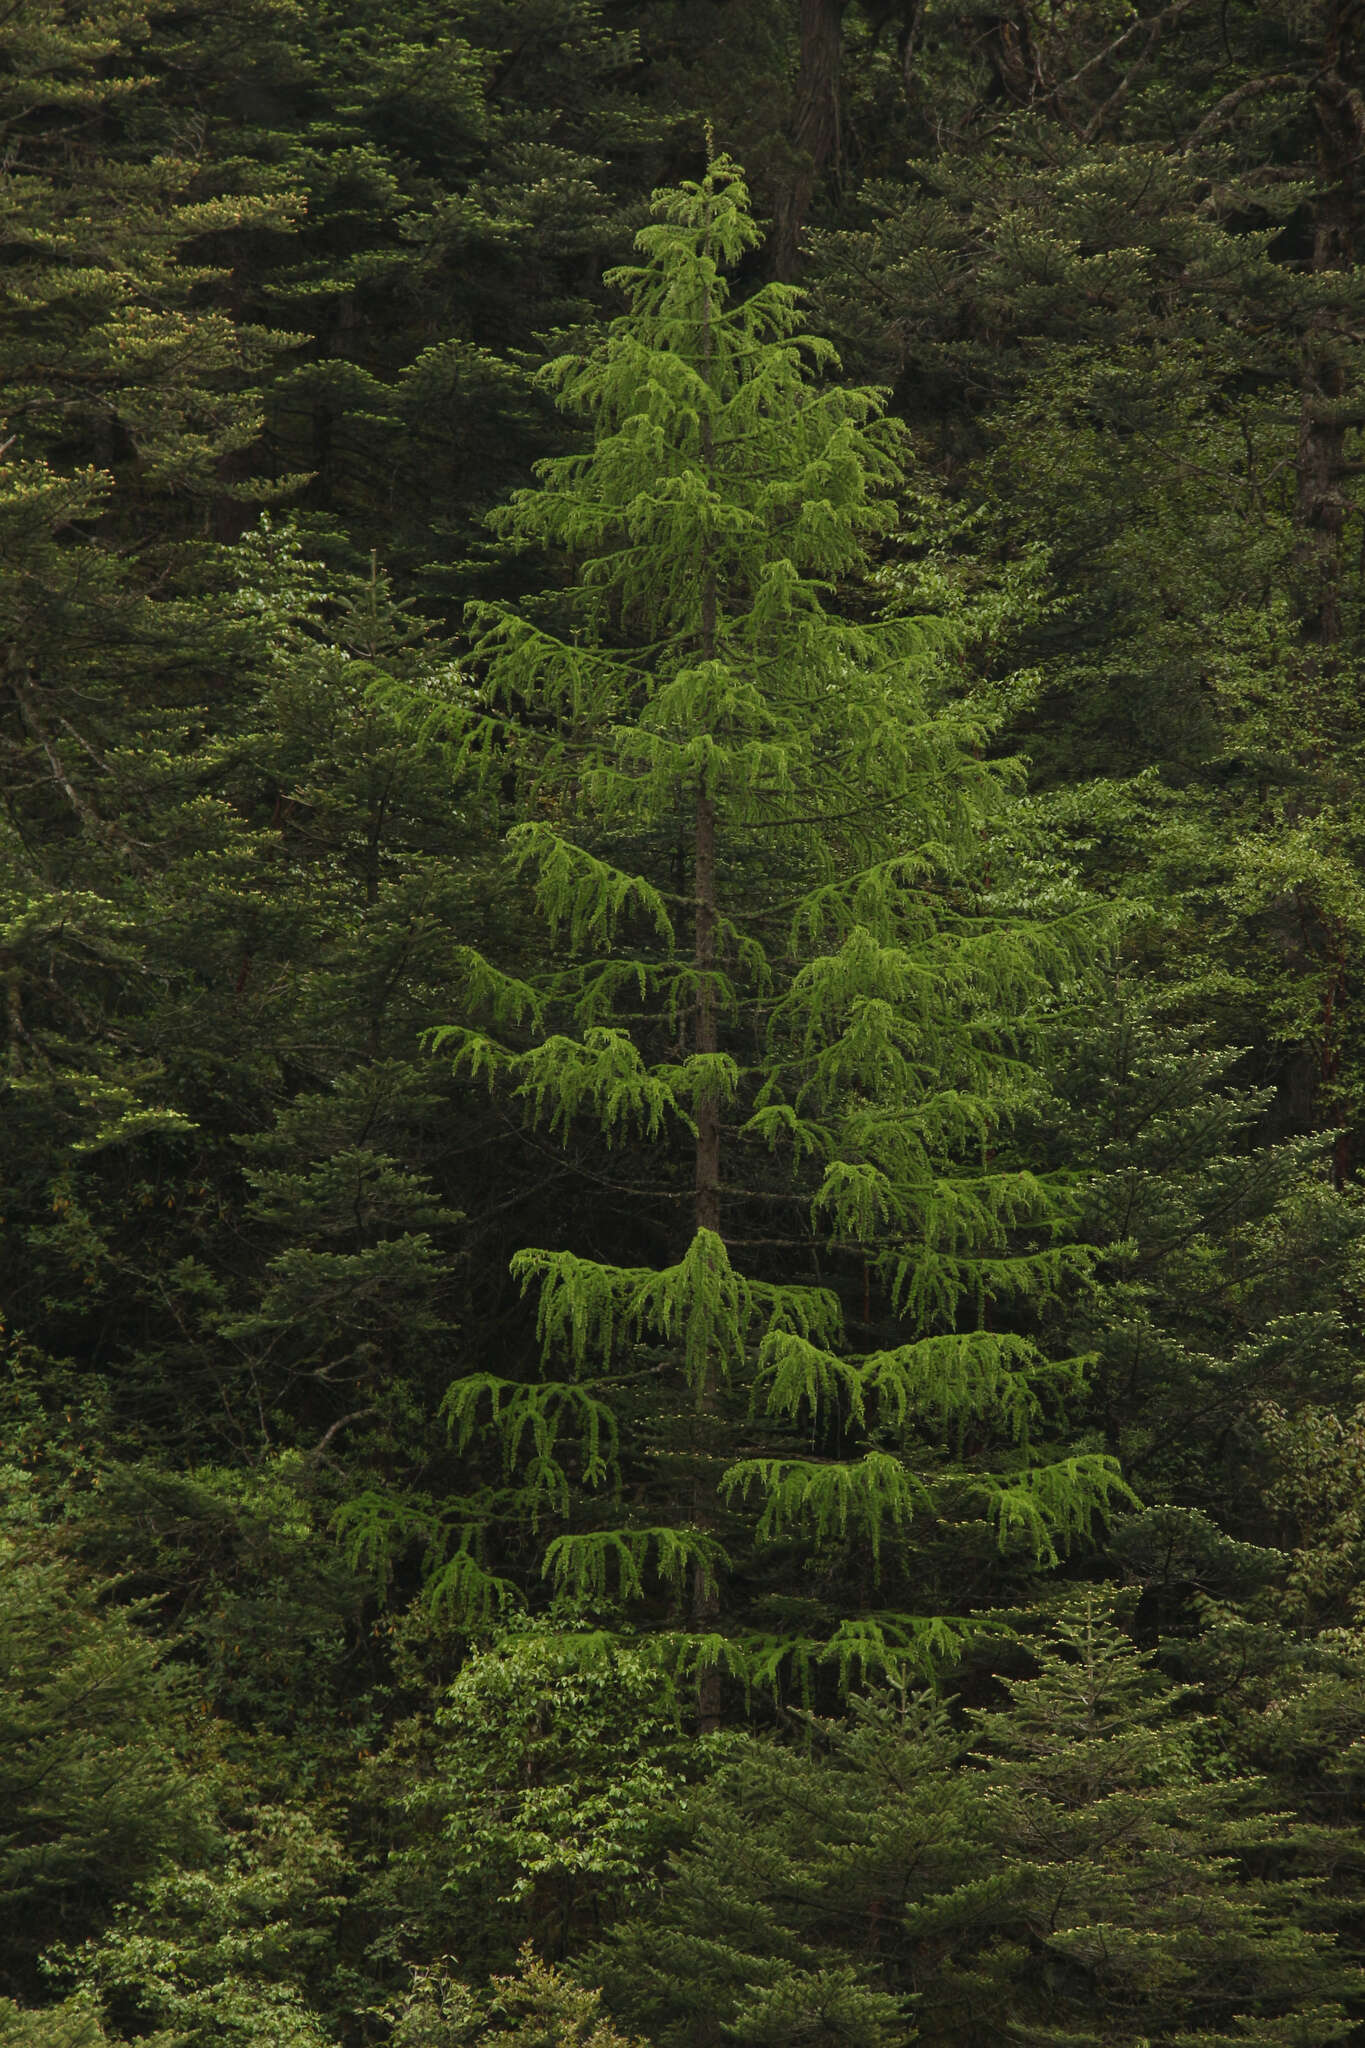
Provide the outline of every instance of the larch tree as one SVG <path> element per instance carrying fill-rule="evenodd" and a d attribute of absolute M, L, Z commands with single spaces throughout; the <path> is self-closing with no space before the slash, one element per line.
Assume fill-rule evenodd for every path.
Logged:
<path fill-rule="evenodd" d="M 584 1623 L 644 1627 L 699 1679 L 703 1722 L 719 1714 L 724 1684 L 922 1665 L 962 1639 L 953 1619 L 1001 1583 L 993 1557 L 1050 1560 L 1122 1486 L 1113 1461 L 1050 1435 L 1082 1367 L 1042 1356 L 1026 1332 L 1031 1305 L 1076 1272 L 1065 1181 L 1032 1173 L 1010 1153 L 1009 1121 L 1030 1090 L 1029 1021 L 1076 975 L 1094 936 L 1045 877 L 1031 912 L 992 894 L 987 860 L 1011 801 L 1012 770 L 984 759 L 984 723 L 948 690 L 950 630 L 876 601 L 868 549 L 892 532 L 905 444 L 875 392 L 838 385 L 830 346 L 801 332 L 798 292 L 780 283 L 731 297 L 725 275 L 757 241 L 740 172 L 721 157 L 700 181 L 658 194 L 636 266 L 613 274 L 630 304 L 597 351 L 551 364 L 546 382 L 592 429 L 583 451 L 548 461 L 499 518 L 506 541 L 561 563 L 561 583 L 528 606 L 480 608 L 473 659 L 479 682 L 462 742 L 515 772 L 521 817 L 508 842 L 545 934 L 502 962 L 468 951 L 456 1017 L 435 1046 L 524 1117 L 529 1144 L 560 1140 L 577 1171 L 558 1242 L 521 1248 L 513 1269 L 538 1307 L 539 1348 L 457 1379 L 445 1408 L 467 1463 L 444 1503 L 356 1499 L 346 1517 L 359 1550 L 425 1528 L 440 1564 L 432 1588 L 471 1624 L 533 1599 L 537 1581 Z"/>

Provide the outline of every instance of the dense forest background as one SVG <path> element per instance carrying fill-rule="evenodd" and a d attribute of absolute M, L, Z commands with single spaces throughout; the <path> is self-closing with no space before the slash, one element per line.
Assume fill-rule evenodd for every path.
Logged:
<path fill-rule="evenodd" d="M 0 537 L 4 1104 L 0 1642 L 0 2045 L 451 2048 L 1298 2044 L 1365 2040 L 1365 1209 L 1365 267 L 1365 4 L 1351 0 L 12 0 L 0 16 Z"/>

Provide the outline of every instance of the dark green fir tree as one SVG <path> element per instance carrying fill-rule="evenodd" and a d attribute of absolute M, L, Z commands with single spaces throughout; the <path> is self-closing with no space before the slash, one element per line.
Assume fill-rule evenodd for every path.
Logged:
<path fill-rule="evenodd" d="M 1187 1690 L 1164 1679 L 1093 1594 L 1080 1596 L 1033 1642 L 1034 1675 L 1007 1681 L 1004 1705 L 957 1716 L 926 1696 L 861 1700 L 852 1723 L 811 1722 L 802 1752 L 753 1738 L 692 1806 L 693 1843 L 672 1865 L 656 1907 L 633 1916 L 590 1960 L 614 2007 L 661 2048 L 724 2040 L 765 2048 L 796 2039 L 829 2048 L 974 2048 L 988 2040 L 1031 2048 L 1311 2048 L 1349 2039 L 1361 1975 L 1329 1931 L 1341 1908 L 1324 1898 L 1321 1879 L 1355 1851 L 1355 1831 L 1305 1826 L 1274 1812 L 1266 1780 L 1235 1770 Z"/>

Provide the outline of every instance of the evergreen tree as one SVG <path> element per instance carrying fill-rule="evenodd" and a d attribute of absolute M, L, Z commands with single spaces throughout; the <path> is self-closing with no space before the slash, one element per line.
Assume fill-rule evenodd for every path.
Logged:
<path fill-rule="evenodd" d="M 990 1762 L 983 1847 L 987 1864 L 1015 1889 L 1014 1924 L 963 1973 L 959 1988 L 967 2012 L 981 1999 L 1008 2012 L 1019 2042 L 1105 2048 L 1112 2043 L 1168 2042 L 1190 2048 L 1344 2040 L 1352 2029 L 1341 1997 L 1359 1997 L 1360 1978 L 1319 1930 L 1331 1911 L 1316 1903 L 1317 1873 L 1335 1858 L 1331 1839 L 1262 1811 L 1264 1788 L 1230 1773 L 1206 1754 L 1207 1725 L 1185 1710 L 1180 1689 L 1159 1679 L 1092 1597 L 1055 1619 L 1035 1677 L 1007 1681 L 1008 1706 L 972 1715 Z"/>
<path fill-rule="evenodd" d="M 1323 1143 L 1310 1135 L 1271 1143 L 1264 1133 L 1272 1092 L 1236 1086 L 1236 1050 L 1218 1046 L 1210 1028 L 1184 1022 L 1182 995 L 1128 972 L 1098 994 L 1085 1017 L 1064 1027 L 1055 1053 L 1057 1136 L 1067 1156 L 1090 1165 L 1082 1227 L 1103 1250 L 1095 1287 L 1069 1313 L 1072 1342 L 1096 1355 L 1088 1383 L 1088 1411 L 1144 1501 L 1194 1509 L 1253 1541 L 1264 1533 L 1260 1403 L 1346 1394 L 1355 1369 L 1354 1346 L 1341 1308 L 1359 1230 L 1357 1214 L 1323 1178 Z"/>
<path fill-rule="evenodd" d="M 1034 1562 L 1056 1556 L 1119 1485 L 1104 1455 L 1055 1453 L 1048 1429 L 1079 1368 L 1039 1356 L 1019 1320 L 1084 1261 L 1065 1241 L 1065 1194 L 1007 1155 L 1009 1120 L 1029 1093 L 1028 1024 L 1091 943 L 1074 914 L 1009 914 L 985 889 L 981 843 L 1007 805 L 1011 776 L 979 759 L 983 725 L 944 688 L 948 632 L 932 620 L 868 612 L 868 545 L 892 528 L 902 442 L 872 394 L 820 380 L 831 352 L 800 333 L 792 288 L 774 285 L 733 303 L 723 273 L 756 239 L 738 172 L 722 159 L 697 183 L 660 196 L 638 268 L 619 274 L 632 303 L 599 353 L 554 364 L 546 378 L 594 430 L 587 453 L 552 460 L 498 523 L 512 541 L 565 553 L 571 581 L 534 608 L 479 614 L 479 705 L 456 732 L 518 776 L 525 818 L 509 842 L 549 932 L 543 971 L 513 976 L 471 949 L 463 965 L 464 1015 L 435 1042 L 567 1149 L 583 1190 L 582 1222 L 561 1244 L 521 1249 L 514 1269 L 537 1300 L 542 1367 L 488 1368 L 454 1383 L 445 1404 L 459 1441 L 487 1459 L 485 1489 L 449 1499 L 441 1516 L 439 1591 L 470 1617 L 524 1597 L 542 1574 L 561 1598 L 602 1616 L 619 1604 L 672 1631 L 680 1656 L 752 1678 L 816 1659 L 875 1668 L 941 1651 L 957 1637 L 915 1588 L 913 1525 L 973 1524 Z M 358 1550 L 421 1527 L 421 1515 L 376 1498 L 348 1515 Z"/>
<path fill-rule="evenodd" d="M 0 1855 L 0 1987 L 30 1997 L 39 1988 L 38 1955 L 47 1944 L 97 1929 L 137 1882 L 179 1856 L 193 1856 L 205 1840 L 203 1809 L 184 1765 L 182 1703 L 154 1648 L 129 1616 L 107 1609 L 100 1586 L 64 1559 L 34 1512 L 28 1475 L 9 1464 L 0 1469 Z"/>
<path fill-rule="evenodd" d="M 1320 1897 L 1321 1874 L 1356 1847 L 1356 1835 L 1299 1826 L 1266 1809 L 1266 1783 L 1230 1771 L 1184 1689 L 1163 1679 L 1090 1595 L 1072 1603 L 1033 1646 L 1035 1675 L 1006 1681 L 1005 1705 L 968 1711 L 964 1728 L 931 1700 L 865 1701 L 850 1724 L 813 1724 L 804 1754 L 755 1740 L 697 1804 L 696 1838 L 668 1873 L 656 1910 L 626 1924 L 590 1960 L 614 2007 L 666 2048 L 702 2041 L 856 2043 L 859 2048 L 965 2048 L 993 2038 L 1043 2048 L 1233 2048 L 1234 2043 L 1323 2044 L 1348 2038 L 1363 1979 L 1327 1932 L 1336 1911 Z"/>
<path fill-rule="evenodd" d="M 856 1701 L 849 1723 L 807 1723 L 797 1744 L 754 1737 L 690 1806 L 688 1847 L 669 1864 L 656 1907 L 634 1913 L 580 1968 L 604 1986 L 610 2005 L 663 2048 L 724 2040 L 770 2044 L 798 2040 L 823 2048 L 845 2041 L 861 2048 L 896 2048 L 918 2037 L 915 1993 L 929 1989 L 964 1927 L 996 1925 L 1006 1915 L 1008 1888 L 982 1858 L 970 1779 L 960 1767 L 966 1743 L 941 1702 L 920 1695 L 872 1696 Z M 906 1914 L 944 1908 L 942 1924 L 907 1939 Z"/>
<path fill-rule="evenodd" d="M 88 1998 L 74 1998 L 58 2006 L 35 2010 L 22 2008 L 7 2000 L 0 2001 L 0 2041 L 4 2048 L 107 2048 L 109 2037 L 101 2026 L 97 2009 Z"/>
<path fill-rule="evenodd" d="M 594 0 L 408 0 L 299 8 L 292 0 L 232 0 L 153 13 L 142 52 L 152 88 L 137 138 L 147 154 L 188 132 L 203 138 L 198 182 L 206 195 L 289 195 L 291 232 L 243 232 L 218 302 L 235 323 L 267 319 L 291 330 L 296 346 L 267 389 L 262 433 L 239 467 L 251 480 L 293 477 L 310 510 L 334 516 L 362 561 L 373 546 L 423 580 L 453 615 L 468 593 L 467 549 L 481 513 L 525 477 L 533 454 L 558 434 L 551 410 L 531 395 L 525 363 L 544 356 L 540 335 L 599 316 L 601 267 L 624 252 L 667 141 L 671 112 L 642 106 L 635 34 Z"/>

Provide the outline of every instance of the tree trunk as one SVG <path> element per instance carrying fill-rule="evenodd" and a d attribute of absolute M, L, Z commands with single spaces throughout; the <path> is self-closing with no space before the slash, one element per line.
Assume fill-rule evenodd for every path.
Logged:
<path fill-rule="evenodd" d="M 694 1031 L 695 1051 L 708 1054 L 719 1049 L 713 978 L 718 916 L 716 886 L 716 811 L 713 797 L 700 789 L 696 799 L 694 853 L 696 894 L 694 964 L 698 976 Z M 694 1229 L 719 1233 L 721 1218 L 720 1179 L 721 1155 L 720 1101 L 710 1088 L 699 1091 L 696 1108 Z M 713 1529 L 717 1497 L 707 1469 L 711 1456 L 716 1387 L 714 1360 L 706 1359 L 696 1391 L 696 1452 L 699 1462 L 693 1497 L 693 1518 L 699 1529 Z M 694 1567 L 691 1601 L 691 1625 L 699 1634 L 714 1630 L 720 1609 L 717 1593 L 700 1565 Z M 721 1685 L 719 1671 L 712 1668 L 698 1673 L 697 1692 L 698 1722 L 702 1732 L 714 1732 L 721 1720 Z M 710 639 L 714 645 L 715 578 L 711 579 L 703 602 L 712 619 Z"/>
<path fill-rule="evenodd" d="M 712 1055 L 719 1049 L 714 978 L 718 938 L 717 825 L 715 797 L 702 782 L 696 791 L 693 827 L 694 895 L 694 967 L 696 975 L 694 1051 Z M 713 1088 L 701 1088 L 696 1099 L 693 1229 L 720 1233 L 721 1104 Z M 714 1359 L 703 1360 L 696 1388 L 696 1473 L 693 1491 L 693 1521 L 700 1530 L 714 1528 L 717 1503 L 708 1468 L 711 1457 L 716 1384 Z M 704 661 L 714 661 L 717 651 L 718 585 L 715 567 L 703 562 L 699 648 Z M 719 1595 L 700 1564 L 694 1566 L 691 1593 L 691 1627 L 700 1635 L 714 1630 L 719 1614 Z M 702 1733 L 714 1732 L 721 1720 L 721 1677 L 715 1667 L 697 1673 L 697 1718 Z M 714 448 L 709 415 L 702 427 L 702 449 L 709 480 L 714 467 Z M 711 354 L 710 308 L 707 304 L 702 331 L 702 370 L 708 373 Z"/>
<path fill-rule="evenodd" d="M 1306 639 L 1329 648 L 1340 640 L 1344 532 L 1348 508 L 1344 485 L 1347 383 L 1344 338 L 1336 336 L 1332 311 L 1325 307 L 1314 316 L 1305 339 L 1296 475 L 1296 520 L 1304 585 L 1301 609 Z M 1326 0 L 1322 67 L 1312 83 L 1312 106 L 1320 187 L 1314 223 L 1313 266 L 1315 273 L 1351 270 L 1357 262 L 1361 243 L 1362 153 L 1365 149 L 1365 0 Z"/>
<path fill-rule="evenodd" d="M 1348 366 L 1356 345 L 1342 330 L 1343 314 L 1328 302 L 1315 310 L 1305 333 L 1296 468 L 1296 553 L 1300 580 L 1299 613 L 1308 662 L 1324 678 L 1340 658 L 1346 527 L 1348 514 L 1346 438 L 1350 425 L 1360 417 L 1359 395 L 1350 389 Z M 1318 191 L 1314 213 L 1312 263 L 1315 275 L 1346 274 L 1356 268 L 1363 245 L 1362 158 L 1365 153 L 1365 0 L 1323 0 L 1321 64 L 1312 81 L 1310 102 L 1315 134 Z M 1342 1121 L 1345 1106 L 1336 1095 L 1347 986 L 1338 945 L 1335 954 L 1324 934 L 1322 1030 L 1317 1053 L 1312 1121 Z M 1347 1130 L 1333 1142 L 1333 1179 L 1341 1186 L 1352 1168 L 1352 1132 Z M 1319 909 L 1325 927 L 1332 921 Z"/>
<path fill-rule="evenodd" d="M 787 171 L 780 177 L 775 197 L 775 219 L 771 261 L 773 274 L 780 281 L 792 281 L 799 269 L 799 241 L 818 180 L 832 159 L 838 159 L 840 131 L 839 93 L 842 52 L 842 19 L 846 0 L 800 0 L 800 60 L 789 139 L 791 154 Z"/>
<path fill-rule="evenodd" d="M 718 1045 L 714 975 L 717 945 L 718 908 L 716 862 L 716 808 L 713 796 L 701 786 L 696 795 L 694 823 L 694 962 L 697 989 L 694 1022 L 694 1050 L 701 1054 L 715 1054 Z M 694 1193 L 694 1230 L 706 1229 L 719 1233 L 721 1140 L 719 1099 L 711 1088 L 705 1088 L 698 1095 Z M 703 655 L 709 661 L 715 657 L 717 595 L 713 573 L 707 577 L 703 595 Z"/>

